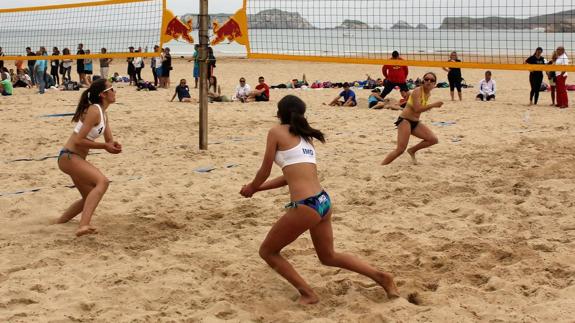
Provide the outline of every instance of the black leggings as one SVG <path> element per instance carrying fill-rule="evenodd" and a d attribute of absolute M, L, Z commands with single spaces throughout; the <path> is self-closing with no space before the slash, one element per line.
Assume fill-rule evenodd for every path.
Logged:
<path fill-rule="evenodd" d="M 534 102 L 534 104 L 538 104 L 539 94 L 543 80 L 543 73 L 530 73 L 530 78 L 529 76 L 531 88 L 530 97 L 530 101 Z"/>

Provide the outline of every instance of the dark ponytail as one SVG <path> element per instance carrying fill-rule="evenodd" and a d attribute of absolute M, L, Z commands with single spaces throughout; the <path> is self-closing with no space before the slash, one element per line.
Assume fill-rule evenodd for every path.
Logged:
<path fill-rule="evenodd" d="M 295 135 L 303 137 L 306 141 L 310 142 L 313 137 L 325 144 L 325 139 L 323 133 L 319 130 L 312 128 L 305 117 L 306 105 L 301 99 L 293 95 L 287 95 L 278 102 L 278 109 L 277 116 L 283 124 L 289 125 L 289 132 Z"/>
<path fill-rule="evenodd" d="M 89 88 L 85 90 L 82 94 L 75 113 L 72 119 L 73 122 L 77 122 L 80 121 L 81 117 L 89 107 L 90 105 L 95 104 L 101 104 L 102 99 L 100 95 L 106 88 L 107 79 L 98 79 L 91 84 Z"/>

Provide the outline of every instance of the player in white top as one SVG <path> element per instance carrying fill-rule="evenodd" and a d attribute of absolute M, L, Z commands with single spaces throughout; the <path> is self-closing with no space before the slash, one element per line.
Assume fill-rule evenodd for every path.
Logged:
<path fill-rule="evenodd" d="M 60 169 L 71 177 L 74 184 L 81 194 L 82 198 L 73 203 L 55 223 L 66 223 L 81 213 L 79 228 L 76 232 L 77 236 L 96 233 L 96 229 L 90 225 L 91 217 L 108 187 L 109 181 L 99 170 L 85 159 L 91 149 L 104 149 L 110 153 L 117 154 L 122 151 L 122 146 L 114 140 L 107 116 L 106 111 L 110 105 L 115 102 L 115 91 L 110 82 L 104 79 L 99 79 L 91 84 L 89 88 L 83 92 L 79 103 L 72 121 L 78 122 L 74 131 L 60 152 L 58 159 L 58 165 Z M 100 135 L 104 136 L 105 142 L 95 142 Z"/>
<path fill-rule="evenodd" d="M 319 259 L 322 264 L 351 270 L 371 278 L 384 288 L 389 298 L 399 297 L 399 293 L 391 275 L 381 271 L 353 255 L 339 253 L 334 250 L 332 226 L 331 222 L 332 208 L 330 197 L 323 189 L 319 181 L 316 164 L 316 153 L 312 140 L 325 141 L 323 133 L 309 125 L 305 116 L 306 104 L 296 96 L 288 95 L 279 101 L 277 115 L 281 123 L 273 127 L 268 132 L 266 148 L 262 164 L 253 181 L 241 188 L 240 195 L 250 198 L 257 192 L 282 187 L 288 185 L 291 202 L 285 206 L 287 211 L 272 227 L 259 249 L 260 256 L 274 269 L 298 290 L 300 294 L 299 303 L 304 304 L 318 303 L 319 299 L 316 293 L 281 254 L 281 250 L 309 230 Z M 281 167 L 283 175 L 274 179 L 268 180 L 274 161 Z"/>

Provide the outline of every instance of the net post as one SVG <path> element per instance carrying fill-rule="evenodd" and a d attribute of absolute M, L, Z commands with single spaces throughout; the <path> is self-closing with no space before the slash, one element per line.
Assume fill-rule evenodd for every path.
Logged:
<path fill-rule="evenodd" d="M 199 127 L 199 146 L 200 150 L 208 150 L 208 144 L 208 80 L 207 81 L 208 73 L 208 44 L 209 40 L 208 35 L 208 0 L 200 0 L 200 6 L 199 29 L 200 48 L 199 50 L 200 72 L 199 99 L 199 120 L 200 118 Z"/>

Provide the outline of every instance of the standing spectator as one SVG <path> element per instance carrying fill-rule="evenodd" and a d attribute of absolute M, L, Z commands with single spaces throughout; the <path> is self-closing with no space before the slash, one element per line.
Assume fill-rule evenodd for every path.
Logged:
<path fill-rule="evenodd" d="M 72 59 L 63 59 L 62 62 L 60 71 L 62 75 L 62 83 L 72 82 L 71 81 L 71 72 L 73 61 Z M 69 49 L 64 47 L 63 51 L 63 55 L 69 55 L 71 54 Z"/>
<path fill-rule="evenodd" d="M 214 76 L 214 70 L 216 66 L 216 58 L 214 55 L 213 49 L 212 47 L 208 47 L 208 56 L 207 60 L 208 68 L 208 80 L 213 74 Z"/>
<path fill-rule="evenodd" d="M 23 72 L 25 71 L 23 67 L 24 61 L 21 59 L 15 61 L 16 72 L 18 73 L 18 71 L 23 71 Z"/>
<path fill-rule="evenodd" d="M 144 66 L 144 62 L 142 57 L 135 57 L 134 60 L 134 66 L 135 70 L 136 82 L 142 81 L 141 72 Z M 137 52 L 135 53 L 140 53 L 140 49 L 139 49 L 135 51 Z"/>
<path fill-rule="evenodd" d="M 442 68 L 448 72 L 448 78 L 450 89 L 451 100 L 455 102 L 454 90 L 457 89 L 459 100 L 462 101 L 462 74 L 460 68 Z M 458 57 L 457 52 L 453 51 L 450 55 L 448 62 L 462 62 Z"/>
<path fill-rule="evenodd" d="M 550 89 L 550 93 L 552 101 L 552 102 L 551 106 L 555 106 L 556 98 L 556 72 L 554 71 L 549 71 L 547 73 Z M 551 60 L 546 64 L 550 65 L 554 64 L 558 56 L 556 51 L 553 51 Z"/>
<path fill-rule="evenodd" d="M 36 84 L 36 82 L 34 74 L 34 68 L 36 61 L 34 60 L 28 60 L 28 64 L 27 62 L 28 68 L 28 72 L 31 78 L 33 86 L 34 85 Z M 30 47 L 28 47 L 26 48 L 27 56 L 34 56 L 37 55 L 33 52 L 32 51 Z"/>
<path fill-rule="evenodd" d="M 495 80 L 492 79 L 492 75 L 491 71 L 486 71 L 485 74 L 485 78 L 479 82 L 479 93 L 476 98 L 477 99 L 482 101 L 486 101 L 495 100 L 496 88 L 496 84 Z"/>
<path fill-rule="evenodd" d="M 407 84 L 407 78 L 409 71 L 408 66 L 390 65 L 383 65 L 382 72 L 385 78 L 384 89 L 381 95 L 382 98 L 385 98 L 396 86 L 399 87 L 402 97 L 405 97 L 409 91 Z M 393 51 L 392 54 L 391 60 L 402 60 L 398 51 Z"/>
<path fill-rule="evenodd" d="M 108 79 L 109 75 L 109 67 L 110 63 L 114 60 L 111 58 L 102 58 L 99 60 L 100 64 L 100 74 L 101 78 Z M 105 54 L 107 53 L 107 49 L 105 48 L 101 48 L 101 54 Z"/>
<path fill-rule="evenodd" d="M 57 59 L 53 59 L 55 60 L 51 60 L 51 67 L 50 74 L 53 78 L 55 82 L 59 87 L 60 83 L 59 73 L 60 65 L 60 61 Z M 52 55 L 55 56 L 59 56 L 60 54 L 58 47 L 53 47 L 53 51 Z"/>
<path fill-rule="evenodd" d="M 128 64 L 127 70 L 128 76 L 129 74 L 130 81 L 129 85 L 135 85 L 137 84 L 136 79 L 136 72 L 134 64 L 134 57 L 128 57 L 126 60 Z M 129 47 L 129 52 L 132 53 L 134 53 L 134 47 L 132 46 Z"/>
<path fill-rule="evenodd" d="M 543 71 L 531 71 L 529 75 L 529 79 L 531 88 L 530 95 L 530 101 L 529 105 L 533 105 L 533 104 L 537 105 L 539 97 L 539 93 L 541 90 L 541 86 L 543 82 Z M 544 58 L 542 55 L 543 49 L 540 47 L 538 47 L 533 55 L 526 59 L 525 64 L 540 64 L 542 65 L 546 63 Z"/>
<path fill-rule="evenodd" d="M 2 47 L 0 47 L 0 57 L 5 56 L 4 52 L 3 51 Z M 4 66 L 4 61 L 2 60 L 0 60 L 0 71 Z"/>
<path fill-rule="evenodd" d="M 151 67 L 154 80 L 154 86 L 158 87 L 158 80 L 157 67 L 161 65 L 161 56 L 157 56 L 159 57 L 152 57 L 150 61 L 150 65 Z M 159 54 L 159 49 L 160 49 L 158 45 L 155 45 L 154 48 L 154 53 Z"/>
<path fill-rule="evenodd" d="M 195 50 L 193 56 L 194 66 L 193 71 L 193 75 L 195 84 L 194 88 L 198 89 L 198 81 L 200 76 L 200 72 L 199 53 L 199 46 L 197 43 L 194 47 Z"/>
<path fill-rule="evenodd" d="M 556 89 L 557 93 L 557 107 L 562 108 L 568 108 L 568 98 L 566 85 L 567 75 L 567 71 L 556 71 L 557 87 Z M 563 65 L 569 65 L 569 60 L 567 55 L 566 55 L 564 47 L 562 46 L 557 48 L 557 59 L 554 64 L 558 66 Z"/>
<path fill-rule="evenodd" d="M 87 84 L 84 69 L 85 68 L 84 61 L 83 59 L 78 59 L 77 62 L 77 73 L 79 74 L 80 82 L 80 83 L 85 85 Z M 80 43 L 77 48 L 77 55 L 83 55 L 86 53 L 83 49 L 83 45 L 84 44 Z"/>
<path fill-rule="evenodd" d="M 86 80 L 86 84 L 89 85 L 92 83 L 93 67 L 93 60 L 88 58 L 89 59 L 85 59 L 84 64 L 84 72 Z M 88 49 L 85 53 L 88 55 L 92 54 L 90 53 L 92 52 Z"/>
<path fill-rule="evenodd" d="M 35 78 L 37 83 L 39 87 L 39 94 L 44 94 L 46 85 L 45 77 L 46 65 L 47 65 L 45 60 L 40 59 L 35 61 L 35 64 L 33 68 Z M 43 52 L 39 51 L 35 54 L 38 56 L 42 56 L 42 53 Z"/>
<path fill-rule="evenodd" d="M 172 61 L 170 51 L 170 49 L 166 47 L 164 50 L 164 54 L 161 66 L 162 70 L 162 75 L 164 88 L 168 88 L 170 85 L 170 72 L 172 69 Z"/>

